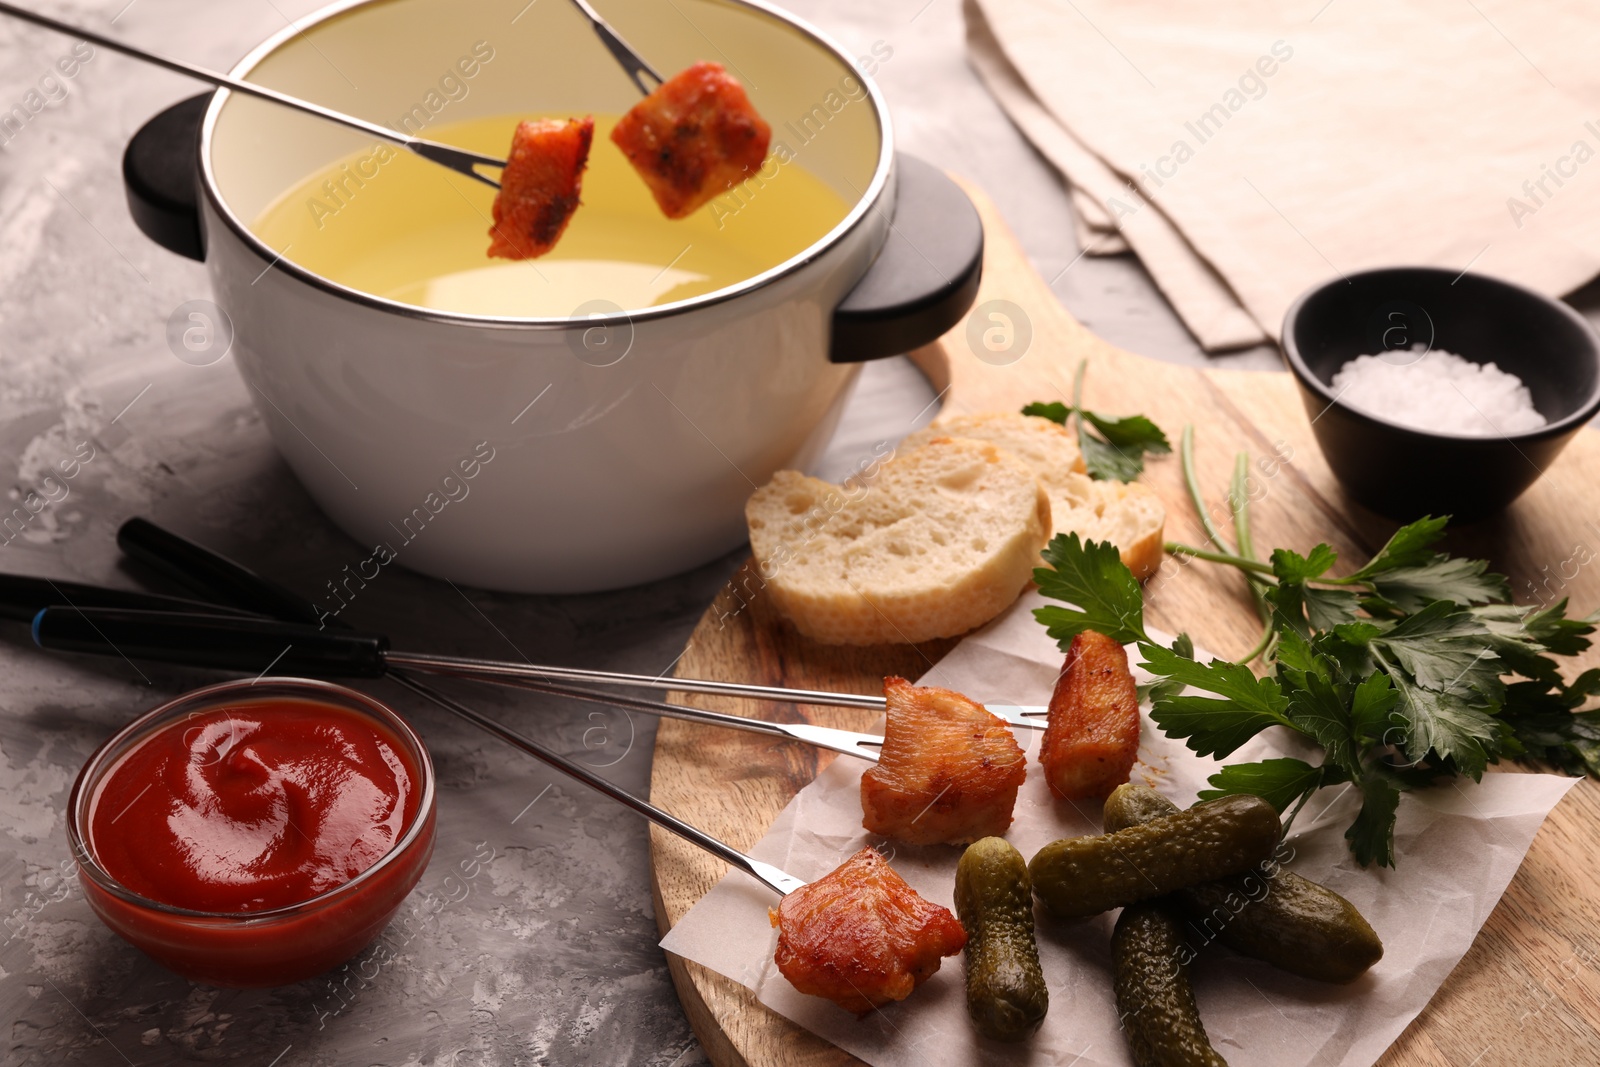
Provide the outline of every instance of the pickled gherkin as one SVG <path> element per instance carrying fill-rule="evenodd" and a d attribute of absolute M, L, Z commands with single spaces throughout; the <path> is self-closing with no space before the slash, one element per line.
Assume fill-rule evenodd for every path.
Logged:
<path fill-rule="evenodd" d="M 1027 865 L 1014 847 L 1001 838 L 983 838 L 966 849 L 958 864 L 954 897 L 957 914 L 969 937 L 965 949 L 968 1012 L 979 1034 L 1000 1041 L 1019 1041 L 1031 1035 L 1041 1025 L 1048 1007 L 1048 995 L 1034 935 L 1033 902 Z"/>
<path fill-rule="evenodd" d="M 1173 899 L 1190 921 L 1191 940 L 1217 940 L 1237 952 L 1263 960 L 1287 972 L 1320 981 L 1347 983 L 1359 977 L 1383 956 L 1382 941 L 1353 904 L 1335 892 L 1280 867 L 1271 860 L 1256 871 L 1178 890 Z M 1171 800 L 1147 787 L 1129 784 L 1120 787 L 1105 801 L 1104 824 L 1107 832 L 1120 830 L 1179 812 Z"/>
<path fill-rule="evenodd" d="M 1042 848 L 1028 864 L 1035 895 L 1055 917 L 1066 919 L 1088 917 L 1113 908 L 1166 895 L 1179 889 L 1244 873 L 1268 857 L 1278 843 L 1280 826 L 1276 809 L 1256 796 L 1229 796 L 1108 834 L 1059 840 Z"/>
<path fill-rule="evenodd" d="M 1109 833 L 1145 823 L 1163 816 L 1175 814 L 1182 810 L 1175 802 L 1153 788 L 1133 783 L 1126 783 L 1114 790 L 1106 799 L 1103 809 L 1103 829 Z"/>
<path fill-rule="evenodd" d="M 1144 902 L 1127 906 L 1119 916 L 1112 935 L 1113 982 L 1120 1021 L 1137 1067 L 1227 1067 L 1226 1062 L 1211 1046 L 1197 1009 L 1182 956 L 1185 949 L 1181 920 L 1161 902 Z"/>

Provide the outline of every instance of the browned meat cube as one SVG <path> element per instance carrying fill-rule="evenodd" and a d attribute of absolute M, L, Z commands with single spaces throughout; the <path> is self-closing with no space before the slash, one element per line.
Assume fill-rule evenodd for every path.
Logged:
<path fill-rule="evenodd" d="M 755 112 L 740 82 L 715 63 L 699 62 L 669 79 L 622 117 L 611 133 L 611 139 L 624 152 L 649 188 L 665 216 L 676 219 L 686 216 L 760 168 L 766 156 L 771 136 L 770 126 Z"/>
<path fill-rule="evenodd" d="M 828 875 L 793 892 L 769 913 L 770 922 L 780 930 L 774 961 L 782 974 L 801 992 L 827 998 L 846 1010 L 863 1015 L 886 1003 L 905 999 L 916 987 L 939 970 L 942 958 L 962 951 L 968 934 L 952 912 L 921 897 L 873 850 L 865 847 Z"/>
<path fill-rule="evenodd" d="M 885 678 L 887 717 L 884 742 L 878 764 L 863 775 L 861 789 L 864 828 L 909 844 L 965 844 L 987 836 L 1001 836 L 1009 826 L 1018 790 L 1026 776 L 1025 754 L 1003 721 L 963 695 L 946 689 L 913 686 L 901 677 Z"/>
<path fill-rule="evenodd" d="M 500 189 L 494 201 L 489 256 L 517 260 L 541 257 L 554 247 L 580 204 L 581 181 L 592 142 L 594 119 L 523 121 L 516 129 Z"/>

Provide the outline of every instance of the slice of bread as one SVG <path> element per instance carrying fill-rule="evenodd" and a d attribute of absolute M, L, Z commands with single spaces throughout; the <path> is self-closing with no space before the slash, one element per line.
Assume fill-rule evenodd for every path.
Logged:
<path fill-rule="evenodd" d="M 1165 505 L 1155 493 L 1143 484 L 1094 480 L 1083 474 L 1072 474 L 1061 489 L 1050 493 L 1054 528 L 1053 533 L 1077 532 L 1085 540 L 1109 541 L 1118 547 L 1122 560 L 1141 582 L 1158 569 L 1164 556 Z"/>
<path fill-rule="evenodd" d="M 1165 507 L 1157 495 L 1142 484 L 1096 481 L 1088 477 L 1073 433 L 1050 419 L 1013 413 L 991 413 L 945 418 L 903 440 L 897 453 L 901 456 L 940 435 L 958 436 L 991 442 L 1013 453 L 1032 467 L 1050 499 L 1054 533 L 1077 532 L 1086 540 L 1112 541 L 1138 580 L 1153 574 L 1163 558 Z"/>
<path fill-rule="evenodd" d="M 1085 465 L 1074 434 L 1063 426 L 1049 419 L 1012 412 L 993 412 L 973 415 L 956 415 L 943 418 L 903 439 L 896 450 L 901 456 L 937 437 L 962 437 L 991 442 L 1013 453 L 1033 468 L 1048 492 L 1069 474 L 1084 472 Z"/>
<path fill-rule="evenodd" d="M 846 489 L 793 471 L 780 471 L 748 500 L 746 514 L 754 556 L 773 605 L 806 636 L 827 644 L 911 643 L 961 634 L 993 618 L 1013 602 L 1031 578 L 1050 526 L 1050 503 L 1030 465 L 992 443 L 960 438 L 934 437 L 882 466 L 874 476 Z"/>

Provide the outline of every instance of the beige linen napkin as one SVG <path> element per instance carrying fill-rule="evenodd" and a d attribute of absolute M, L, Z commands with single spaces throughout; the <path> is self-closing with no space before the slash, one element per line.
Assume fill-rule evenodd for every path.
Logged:
<path fill-rule="evenodd" d="M 1088 248 L 1113 226 L 1142 260 L 1201 344 L 1216 351 L 1278 336 L 1284 310 L 1303 290 L 1326 279 L 1385 264 L 1432 265 L 1495 274 L 1554 296 L 1569 293 L 1600 273 L 1600 73 L 1593 64 L 1594 14 L 1579 0 L 1518 5 L 1508 0 L 1232 0 L 1225 4 L 1140 0 L 966 0 L 971 62 L 1021 129 L 1071 181 L 1077 205 L 1092 200 L 1079 231 Z"/>

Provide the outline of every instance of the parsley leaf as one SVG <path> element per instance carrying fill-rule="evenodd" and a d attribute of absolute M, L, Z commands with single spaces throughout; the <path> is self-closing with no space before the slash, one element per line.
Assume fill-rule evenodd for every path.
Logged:
<path fill-rule="evenodd" d="M 1507 599 L 1510 593 L 1508 580 L 1504 576 L 1486 572 L 1487 562 L 1447 556 L 1440 554 L 1423 564 L 1386 570 L 1370 579 L 1371 586 L 1377 593 L 1402 611 L 1415 612 L 1434 601 L 1445 600 L 1460 604 L 1478 604 Z"/>
<path fill-rule="evenodd" d="M 1568 619 L 1565 615 L 1568 602 L 1564 599 L 1542 610 L 1512 609 L 1522 614 L 1520 629 L 1527 640 L 1542 646 L 1545 651 L 1560 655 L 1579 655 L 1592 645 L 1589 636 L 1595 629 L 1593 621 Z M 1497 604 L 1478 609 L 1479 613 L 1491 611 Z"/>
<path fill-rule="evenodd" d="M 1366 584 L 1401 612 L 1419 611 L 1434 600 L 1447 600 L 1462 604 L 1476 604 L 1510 599 L 1509 584 L 1503 576 L 1486 572 L 1486 561 L 1457 558 L 1434 552 L 1431 547 L 1443 536 L 1448 518 L 1429 516 L 1400 528 L 1374 557 L 1351 577 L 1351 581 Z"/>
<path fill-rule="evenodd" d="M 1094 480 L 1130 482 L 1136 479 L 1143 470 L 1143 452 L 1138 450 L 1125 450 L 1080 429 L 1079 444 L 1084 461 L 1086 473 Z"/>
<path fill-rule="evenodd" d="M 1168 678 L 1159 678 L 1138 687 L 1141 702 L 1147 700 L 1153 704 L 1156 701 L 1169 699 L 1180 694 L 1185 686 L 1183 682 Z M 1170 650 L 1174 654 L 1190 660 L 1196 659 L 1192 638 L 1186 633 L 1179 633 L 1175 639 Z"/>
<path fill-rule="evenodd" d="M 1329 630 L 1346 623 L 1357 621 L 1358 594 L 1345 590 L 1321 589 L 1297 583 L 1282 583 L 1264 593 L 1278 620 L 1302 636 L 1309 636 L 1313 631 Z"/>
<path fill-rule="evenodd" d="M 1281 583 L 1300 583 L 1320 577 L 1328 571 L 1337 560 L 1337 553 L 1324 542 L 1316 546 L 1307 557 L 1289 550 L 1280 548 L 1273 551 L 1270 558 L 1274 574 Z"/>
<path fill-rule="evenodd" d="M 1029 416 L 1042 417 L 1048 419 L 1064 426 L 1075 409 L 1061 402 L 1035 402 L 1027 404 L 1021 411 L 1022 415 Z"/>
<path fill-rule="evenodd" d="M 1358 595 L 1344 590 L 1330 590 L 1305 587 L 1302 595 L 1308 620 L 1314 630 L 1326 631 L 1346 623 L 1357 620 Z"/>
<path fill-rule="evenodd" d="M 1494 603 L 1466 609 L 1484 628 L 1487 642 L 1492 645 L 1505 673 L 1513 673 L 1552 684 L 1560 684 L 1559 665 L 1545 654 L 1553 644 L 1579 651 L 1588 647 L 1587 633 L 1590 628 L 1576 620 L 1549 617 L 1549 610 L 1564 614 L 1564 604 L 1544 611 L 1537 611 L 1511 604 Z"/>
<path fill-rule="evenodd" d="M 1098 480 L 1133 481 L 1143 472 L 1145 454 L 1169 454 L 1172 447 L 1163 431 L 1143 415 L 1134 415 L 1114 420 L 1081 408 L 1078 415 L 1099 431 L 1100 439 L 1084 431 L 1080 421 L 1080 446 L 1083 450 L 1087 474 Z"/>
<path fill-rule="evenodd" d="M 1210 800 L 1226 796 L 1245 794 L 1258 796 L 1272 804 L 1281 814 L 1304 796 L 1325 784 L 1323 769 L 1294 758 L 1275 758 L 1253 763 L 1236 764 L 1225 767 L 1207 780 L 1213 788 L 1200 791 L 1199 800 Z"/>
<path fill-rule="evenodd" d="M 1279 583 L 1264 594 L 1277 617 L 1303 637 L 1317 630 L 1326 630 L 1357 619 L 1358 594 L 1344 589 L 1321 589 L 1305 584 L 1323 576 L 1337 560 L 1337 553 L 1327 544 L 1319 544 L 1307 557 L 1286 549 L 1276 549 L 1271 556 L 1271 565 Z"/>
<path fill-rule="evenodd" d="M 1393 833 L 1400 796 L 1399 788 L 1386 774 L 1368 772 L 1358 783 L 1363 801 L 1358 817 L 1346 831 L 1345 836 L 1358 862 L 1365 866 L 1375 861 L 1384 867 L 1394 867 Z"/>
<path fill-rule="evenodd" d="M 1575 711 L 1600 693 L 1600 667 L 1584 672 L 1568 686 L 1560 678 L 1514 683 L 1508 687 L 1502 717 L 1528 758 L 1543 760 L 1571 774 L 1600 776 L 1600 711 Z"/>
<path fill-rule="evenodd" d="M 1318 671 L 1324 669 L 1324 662 L 1313 649 L 1307 637 L 1296 629 L 1280 629 L 1276 650 L 1276 661 L 1281 668 L 1303 671 Z"/>
<path fill-rule="evenodd" d="M 1466 695 L 1475 693 L 1496 700 L 1503 692 L 1504 684 L 1501 680 L 1504 668 L 1496 647 L 1497 641 L 1482 621 L 1470 612 L 1447 601 L 1435 601 L 1422 610 L 1408 616 L 1371 643 L 1379 654 L 1391 653 L 1422 687 L 1439 692 Z"/>
<path fill-rule="evenodd" d="M 1290 682 L 1287 714 L 1294 726 L 1312 737 L 1323 746 L 1327 762 L 1354 774 L 1358 769 L 1350 708 L 1327 673 L 1284 670 L 1285 680 Z"/>
<path fill-rule="evenodd" d="M 1244 709 L 1231 700 L 1187 695 L 1182 695 L 1155 701 L 1150 717 L 1169 737 L 1186 740 L 1187 746 L 1199 754 L 1225 758 L 1266 728 L 1275 725 L 1292 725 L 1281 717 L 1257 710 Z"/>
<path fill-rule="evenodd" d="M 1076 414 L 1078 442 L 1088 475 L 1097 480 L 1133 481 L 1143 472 L 1145 454 L 1169 454 L 1172 446 L 1163 431 L 1144 415 L 1136 415 L 1114 418 L 1091 411 L 1081 406 L 1082 382 L 1087 363 L 1080 363 L 1075 379 L 1073 403 L 1069 405 L 1059 402 L 1031 403 L 1022 408 L 1022 414 L 1046 418 L 1065 426 L 1070 418 Z"/>
<path fill-rule="evenodd" d="M 1395 709 L 1400 721 L 1390 730 L 1399 736 L 1394 739 L 1411 763 L 1422 763 L 1432 752 L 1442 759 L 1452 760 L 1460 771 L 1477 780 L 1485 770 L 1491 751 L 1497 749 L 1506 726 L 1490 714 L 1487 707 L 1470 703 L 1460 694 L 1437 691 L 1417 685 L 1402 670 L 1389 671 L 1400 697 Z"/>
<path fill-rule="evenodd" d="M 1202 755 L 1225 757 L 1264 729 L 1272 725 L 1295 726 L 1286 713 L 1288 703 L 1276 679 L 1258 678 L 1248 666 L 1217 660 L 1204 664 L 1183 657 L 1171 650 L 1147 642 L 1140 645 L 1144 669 L 1182 685 L 1217 694 L 1213 697 L 1185 695 L 1167 696 L 1154 702 L 1151 717 L 1168 736 L 1186 739 L 1189 747 Z"/>
<path fill-rule="evenodd" d="M 1389 675 L 1381 671 L 1374 671 L 1355 688 L 1350 711 L 1350 724 L 1353 737 L 1359 745 L 1384 745 L 1395 743 L 1400 736 L 1392 730 L 1397 721 L 1392 712 L 1401 699 Z"/>
<path fill-rule="evenodd" d="M 1381 550 L 1351 577 L 1355 579 L 1367 579 L 1384 572 L 1398 568 L 1419 566 L 1433 560 L 1434 554 L 1430 549 L 1443 535 L 1449 518 L 1427 516 L 1397 530 Z"/>
<path fill-rule="evenodd" d="M 1047 627 L 1049 633 L 1065 652 L 1072 637 L 1085 630 L 1095 630 L 1124 644 L 1149 640 L 1142 625 L 1142 595 L 1137 581 L 1121 559 L 1119 549 L 1110 542 L 1083 542 L 1076 532 L 1055 535 L 1041 554 L 1050 567 L 1036 569 L 1032 574 L 1042 595 L 1067 602 L 1073 608 L 1051 605 L 1033 610 L 1036 618 Z"/>
<path fill-rule="evenodd" d="M 1109 418 L 1086 409 L 1080 409 L 1080 414 L 1090 422 L 1108 442 L 1122 448 L 1138 448 L 1145 452 L 1157 454 L 1168 454 L 1172 451 L 1170 442 L 1163 431 L 1144 415 L 1134 415 L 1117 418 Z"/>

